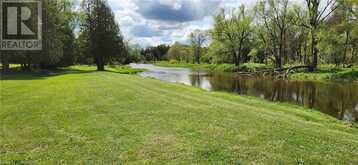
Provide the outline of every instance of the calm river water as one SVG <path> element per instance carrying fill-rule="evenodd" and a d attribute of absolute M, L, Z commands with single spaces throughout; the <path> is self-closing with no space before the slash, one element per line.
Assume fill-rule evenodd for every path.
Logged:
<path fill-rule="evenodd" d="M 312 108 L 335 117 L 341 120 L 346 120 L 358 122 L 358 83 L 354 82 L 330 82 L 324 83 L 320 82 L 300 81 L 281 80 L 265 77 L 254 77 L 244 76 L 233 73 L 210 72 L 200 71 L 192 71 L 191 69 L 183 68 L 176 68 L 158 67 L 151 64 L 131 64 L 131 67 L 136 68 L 143 68 L 148 70 L 139 74 L 142 76 L 149 77 L 170 82 L 176 82 L 198 87 L 211 91 L 223 91 L 237 93 L 241 95 L 246 95 L 258 97 L 272 101 L 286 102 Z"/>

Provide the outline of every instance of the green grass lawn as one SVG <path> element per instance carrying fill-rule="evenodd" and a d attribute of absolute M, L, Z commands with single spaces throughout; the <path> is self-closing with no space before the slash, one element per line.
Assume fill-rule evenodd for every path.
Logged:
<path fill-rule="evenodd" d="M 347 122 L 343 122 L 317 112 L 291 105 L 272 103 L 259 99 L 218 92 L 207 92 L 197 88 L 145 78 L 134 75 L 120 74 L 112 71 L 100 72 L 82 66 L 53 74 L 40 74 L 20 73 L 1 76 L 0 133 L 0 164 L 109 164 L 113 163 L 134 164 L 318 164 L 358 164 L 358 129 Z"/>

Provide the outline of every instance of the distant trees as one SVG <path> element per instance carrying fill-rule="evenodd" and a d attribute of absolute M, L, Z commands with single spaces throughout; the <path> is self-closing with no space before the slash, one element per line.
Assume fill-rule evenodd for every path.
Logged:
<path fill-rule="evenodd" d="M 200 64 L 201 50 L 203 46 L 208 40 L 208 33 L 206 31 L 198 30 L 198 29 L 194 31 L 190 34 L 190 42 L 193 49 L 195 62 L 199 64 Z"/>
<path fill-rule="evenodd" d="M 126 55 L 125 49 L 125 45 L 118 25 L 115 21 L 114 15 L 109 6 L 108 5 L 106 0 L 84 0 L 82 5 L 82 9 L 85 14 L 85 18 L 82 24 L 81 32 L 84 33 L 86 42 L 88 44 L 86 48 L 91 51 L 87 51 L 92 54 L 95 62 L 97 66 L 97 70 L 102 71 L 107 63 L 115 61 L 120 61 L 120 56 Z"/>
<path fill-rule="evenodd" d="M 177 42 L 175 44 L 171 46 L 168 52 L 168 59 L 171 60 L 183 62 L 189 63 L 193 61 L 194 59 L 192 55 L 191 50 L 192 50 L 189 45 L 184 45 Z"/>
<path fill-rule="evenodd" d="M 144 49 L 141 50 L 141 59 L 142 57 L 141 61 L 155 61 L 166 60 L 167 58 L 167 52 L 169 51 L 170 47 L 169 45 L 161 44 L 162 45 L 148 47 Z"/>
<path fill-rule="evenodd" d="M 129 56 L 129 62 L 138 62 L 145 61 L 144 56 L 141 55 L 141 49 L 139 45 L 138 44 L 130 45 L 127 43 L 127 45 Z"/>
<path fill-rule="evenodd" d="M 289 0 L 260 0 L 253 10 L 247 10 L 243 7 L 232 11 L 223 10 L 214 17 L 214 27 L 211 31 L 211 35 L 212 41 L 209 46 L 207 56 L 210 56 L 211 63 L 232 63 L 238 65 L 249 60 L 262 63 L 271 63 L 277 68 L 281 68 L 286 64 L 303 64 L 309 67 L 311 71 L 315 70 L 319 62 L 326 63 L 345 64 L 347 67 L 358 63 L 357 51 L 358 40 L 357 38 L 358 30 L 357 16 L 358 2 L 354 0 L 341 1 L 337 0 L 306 0 L 303 6 Z M 256 12 L 255 16 L 250 16 L 249 12 Z"/>

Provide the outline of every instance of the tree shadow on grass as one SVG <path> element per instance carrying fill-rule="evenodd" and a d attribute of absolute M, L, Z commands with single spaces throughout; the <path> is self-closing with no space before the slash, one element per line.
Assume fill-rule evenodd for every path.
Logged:
<path fill-rule="evenodd" d="M 2 73 L 2 70 L 0 70 L 0 80 L 26 80 L 45 79 L 51 77 L 64 75 L 67 74 L 80 74 L 91 73 L 98 72 L 96 73 L 104 72 L 108 73 L 125 74 L 136 74 L 145 70 L 141 69 L 136 69 L 125 67 L 109 67 L 104 71 L 99 71 L 94 67 L 90 66 L 82 67 L 73 66 L 73 67 L 60 68 L 52 69 L 46 69 L 31 71 L 24 71 L 20 69 L 20 67 L 11 68 L 10 72 L 5 74 Z"/>
<path fill-rule="evenodd" d="M 16 68 L 12 68 L 9 72 L 5 74 L 0 69 L 0 80 L 28 80 L 45 79 L 51 77 L 59 76 L 69 74 L 81 74 L 97 72 L 96 70 L 83 70 L 70 68 L 52 69 L 47 69 L 32 71 L 23 71 Z"/>

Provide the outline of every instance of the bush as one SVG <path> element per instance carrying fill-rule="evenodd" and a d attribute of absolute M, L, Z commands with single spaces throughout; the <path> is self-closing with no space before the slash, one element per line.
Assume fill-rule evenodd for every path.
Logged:
<path fill-rule="evenodd" d="M 180 62 L 176 61 L 178 60 L 173 59 L 169 60 L 169 63 L 172 64 L 178 64 Z"/>

